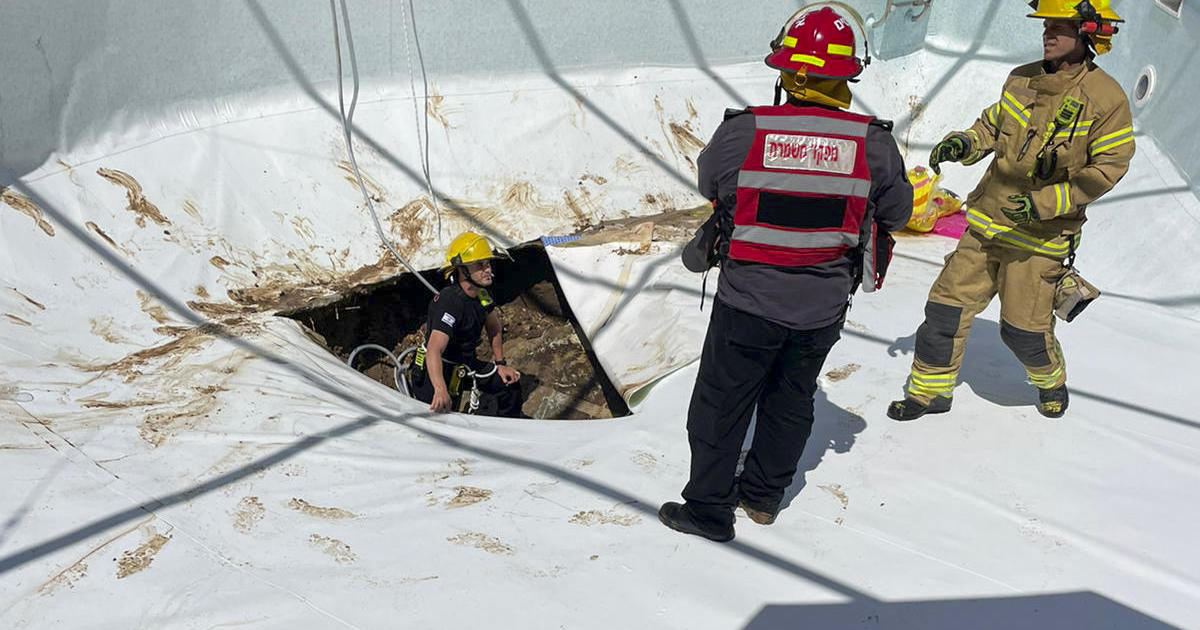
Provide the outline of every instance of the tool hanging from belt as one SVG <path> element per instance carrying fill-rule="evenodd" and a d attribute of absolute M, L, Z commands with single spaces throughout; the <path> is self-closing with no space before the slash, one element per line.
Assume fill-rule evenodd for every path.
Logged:
<path fill-rule="evenodd" d="M 1065 271 L 1058 281 L 1055 288 L 1054 305 L 1055 315 L 1067 322 L 1071 322 L 1102 294 L 1100 290 L 1085 280 L 1074 267 L 1078 235 L 1069 235 L 1069 253 L 1067 258 L 1064 262 Z"/>

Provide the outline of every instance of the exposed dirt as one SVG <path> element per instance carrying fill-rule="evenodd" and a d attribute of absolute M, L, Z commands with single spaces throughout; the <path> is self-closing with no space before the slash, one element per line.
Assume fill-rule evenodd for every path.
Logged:
<path fill-rule="evenodd" d="M 102 229 L 95 223 L 90 221 L 89 221 L 85 223 L 87 229 L 95 234 L 107 243 L 110 247 L 127 255 L 131 255 L 129 251 L 121 247 Z"/>
<path fill-rule="evenodd" d="M 153 297 L 146 293 L 140 290 L 135 293 L 139 301 L 141 310 L 152 318 L 156 322 L 162 324 L 170 323 L 171 319 L 164 307 L 157 303 Z"/>
<path fill-rule="evenodd" d="M 43 311 L 47 309 L 43 304 L 39 303 L 15 288 L 11 287 L 10 286 L 10 290 L 25 301 L 39 310 Z"/>
<path fill-rule="evenodd" d="M 524 413 L 532 418 L 575 419 L 607 418 L 628 413 L 627 407 L 604 374 L 589 346 L 585 344 L 557 286 L 549 259 L 539 244 L 512 249 L 513 260 L 496 261 L 496 283 L 491 290 L 502 322 L 505 354 L 511 366 L 520 371 Z M 425 323 L 431 294 L 409 273 L 374 286 L 357 288 L 357 293 L 327 306 L 284 314 L 308 326 L 328 350 L 344 360 L 361 344 L 377 344 L 399 353 L 424 341 L 420 329 Z M 364 352 L 356 358 L 355 367 L 378 382 L 395 387 L 391 360 L 377 352 Z M 481 334 L 476 356 L 485 361 L 490 360 L 490 348 Z M 434 272 L 426 272 L 425 277 L 437 287 L 446 281 Z"/>
<path fill-rule="evenodd" d="M 135 222 L 140 227 L 145 227 L 147 218 L 159 225 L 169 225 L 170 221 L 163 215 L 155 205 L 147 200 L 143 193 L 140 183 L 130 175 L 118 170 L 99 168 L 97 174 L 114 184 L 126 189 L 127 210 L 135 214 Z"/>
<path fill-rule="evenodd" d="M 117 579 L 122 579 L 149 568 L 155 557 L 171 538 L 158 533 L 154 536 L 132 551 L 127 551 L 122 554 L 121 558 L 117 560 Z"/>
<path fill-rule="evenodd" d="M 194 219 L 198 221 L 202 219 L 201 215 L 197 206 L 192 200 L 185 200 L 182 207 L 185 212 Z"/>
<path fill-rule="evenodd" d="M 445 97 L 438 92 L 437 89 L 431 86 L 429 97 L 426 102 L 426 113 L 440 124 L 447 129 L 454 128 L 448 117 L 457 113 L 458 109 L 449 107 L 445 105 Z"/>
<path fill-rule="evenodd" d="M 480 488 L 465 486 L 457 486 L 455 489 L 455 496 L 448 501 L 446 505 L 447 509 L 452 509 L 465 507 L 489 500 L 493 493 L 491 490 Z"/>
<path fill-rule="evenodd" d="M 423 483 L 435 483 L 452 477 L 465 477 L 471 475 L 471 470 L 469 466 L 471 462 L 463 458 L 459 458 L 445 464 L 445 470 L 429 473 L 418 477 L 416 482 Z"/>
<path fill-rule="evenodd" d="M 386 198 L 386 191 L 371 177 L 360 169 L 359 173 L 362 175 L 363 182 L 367 189 L 367 193 L 373 202 L 382 203 Z M 343 173 L 343 178 L 358 191 L 359 189 L 358 183 L 353 166 L 349 161 L 343 160 L 336 161 L 337 168 Z"/>
<path fill-rule="evenodd" d="M 468 546 L 483 550 L 496 555 L 512 555 L 514 552 L 513 548 L 497 539 L 481 533 L 466 533 L 456 536 L 447 538 L 447 541 L 457 545 Z"/>
<path fill-rule="evenodd" d="M 12 322 L 18 325 L 29 327 L 33 326 L 30 322 L 24 319 L 15 315 L 5 313 L 4 316 L 5 317 Z"/>
<path fill-rule="evenodd" d="M 836 498 L 841 504 L 843 509 L 848 508 L 849 497 L 844 491 L 840 484 L 832 484 L 830 485 L 820 485 L 819 488 L 827 492 Z"/>
<path fill-rule="evenodd" d="M 202 420 L 207 418 L 217 409 L 218 403 L 216 393 L 223 390 L 209 386 L 191 387 L 191 393 L 176 399 L 186 401 L 180 405 L 146 415 L 138 427 L 139 435 L 143 440 L 155 447 L 159 446 L 177 432 L 196 428 Z"/>
<path fill-rule="evenodd" d="M 288 504 L 289 508 L 296 511 L 313 517 L 331 520 L 352 519 L 358 516 L 354 513 L 340 508 L 332 507 L 321 507 L 315 506 L 300 498 L 292 498 Z"/>
<path fill-rule="evenodd" d="M 332 557 L 334 561 L 340 564 L 349 564 L 357 561 L 357 556 L 346 543 L 334 538 L 313 534 L 309 538 L 310 544 Z"/>
<path fill-rule="evenodd" d="M 105 316 L 91 318 L 89 322 L 91 325 L 91 334 L 101 338 L 105 341 L 116 344 L 125 343 L 126 339 L 113 329 L 113 318 Z"/>
<path fill-rule="evenodd" d="M 829 381 L 834 383 L 842 381 L 848 378 L 860 369 L 862 366 L 852 363 L 832 370 L 826 373 L 825 376 Z"/>
<path fill-rule="evenodd" d="M 89 565 L 85 562 L 81 561 L 69 567 L 41 586 L 37 591 L 41 594 L 50 594 L 61 587 L 73 588 L 77 582 L 87 575 Z"/>
<path fill-rule="evenodd" d="M 602 525 L 615 525 L 625 527 L 629 527 L 637 524 L 641 522 L 641 518 L 635 515 L 629 514 L 621 514 L 613 510 L 603 511 L 595 510 L 578 512 L 569 519 L 570 523 L 587 526 Z"/>
<path fill-rule="evenodd" d="M 435 214 L 436 210 L 432 202 L 426 197 L 419 197 L 393 212 L 387 218 L 394 245 L 403 256 L 410 257 L 419 250 L 425 244 L 427 236 L 426 232 L 433 233 L 429 230 L 430 222 L 424 218 Z"/>
<path fill-rule="evenodd" d="M 605 221 L 582 232 L 580 240 L 566 243 L 565 247 L 593 245 L 617 241 L 630 241 L 641 242 L 645 237 L 644 231 L 650 226 L 650 240 L 656 242 L 686 242 L 691 239 L 697 229 L 713 212 L 712 206 L 707 204 L 687 209 L 673 209 L 655 214 Z M 648 195 L 649 203 L 657 205 L 662 201 L 652 195 Z"/>
<path fill-rule="evenodd" d="M 599 185 L 605 185 L 608 183 L 608 179 L 603 176 L 599 175 L 591 174 L 586 174 L 581 177 L 580 184 L 584 181 L 591 181 Z"/>
<path fill-rule="evenodd" d="M 94 409 L 130 409 L 134 408 L 155 406 L 163 404 L 165 401 L 153 399 L 141 398 L 136 398 L 132 400 L 122 401 L 111 401 L 93 398 L 76 400 L 85 408 Z"/>
<path fill-rule="evenodd" d="M 55 236 L 55 231 L 52 225 L 44 219 L 42 210 L 27 197 L 7 188 L 0 188 L 0 201 L 17 211 L 28 216 L 33 219 L 39 229 L 49 236 Z"/>
<path fill-rule="evenodd" d="M 695 136 L 691 127 L 690 123 L 686 122 L 682 124 L 674 122 L 669 123 L 669 125 L 674 141 L 679 148 L 684 149 L 689 148 L 695 150 L 701 150 L 705 148 L 706 143 Z"/>
<path fill-rule="evenodd" d="M 233 513 L 233 524 L 236 529 L 243 533 L 248 533 L 253 529 L 255 525 L 265 517 L 265 507 L 257 496 L 247 496 L 242 499 L 237 508 Z"/>

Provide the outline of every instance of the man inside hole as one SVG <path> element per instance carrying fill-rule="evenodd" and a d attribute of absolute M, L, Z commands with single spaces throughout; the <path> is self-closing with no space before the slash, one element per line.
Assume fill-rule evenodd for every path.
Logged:
<path fill-rule="evenodd" d="M 444 271 L 451 281 L 430 303 L 425 328 L 425 349 L 417 355 L 410 373 L 412 396 L 430 404 L 430 412 L 453 411 L 503 417 L 522 417 L 521 409 L 520 372 L 507 365 L 503 352 L 502 325 L 489 289 L 495 280 L 491 262 L 499 256 L 485 237 L 472 232 L 465 232 L 454 239 L 448 249 Z M 493 361 L 486 362 L 476 358 L 475 349 L 484 331 L 488 339 Z"/>

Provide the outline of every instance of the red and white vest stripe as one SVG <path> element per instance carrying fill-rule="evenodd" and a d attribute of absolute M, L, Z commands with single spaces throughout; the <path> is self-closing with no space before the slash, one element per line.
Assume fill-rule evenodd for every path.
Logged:
<path fill-rule="evenodd" d="M 866 138 L 872 117 L 821 108 L 786 105 L 751 108 L 757 127 L 754 143 L 738 175 L 737 201 L 728 256 L 732 259 L 787 267 L 808 266 L 837 260 L 859 245 L 868 206 L 871 181 L 866 154 Z"/>

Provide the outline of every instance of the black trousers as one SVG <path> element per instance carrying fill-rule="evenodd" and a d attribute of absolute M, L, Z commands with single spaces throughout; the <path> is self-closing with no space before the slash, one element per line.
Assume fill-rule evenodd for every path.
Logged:
<path fill-rule="evenodd" d="M 691 459 L 690 479 L 682 493 L 690 511 L 700 520 L 723 525 L 733 522 L 733 509 L 739 497 L 755 509 L 775 513 L 794 476 L 813 424 L 813 403 L 817 379 L 828 354 L 840 337 L 842 322 L 814 330 L 794 330 L 732 308 L 717 300 L 711 317 L 687 419 Z M 739 483 L 734 475 L 755 406 L 758 412 L 754 438 Z"/>
<path fill-rule="evenodd" d="M 505 385 L 497 374 L 493 373 L 490 377 L 479 379 L 480 406 L 475 415 L 508 417 L 516 418 L 523 417 L 521 408 L 522 402 L 520 384 Z M 411 393 L 413 397 L 427 403 L 432 402 L 433 386 L 424 369 L 410 371 Z M 463 397 L 469 396 L 472 379 L 466 378 L 462 385 L 460 394 L 451 396 L 453 407 L 456 411 Z M 491 364 L 478 363 L 473 369 L 484 372 L 491 370 Z M 446 363 L 444 376 L 446 384 L 450 384 L 452 368 Z"/>

